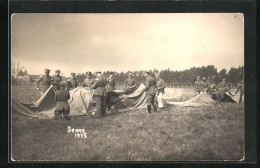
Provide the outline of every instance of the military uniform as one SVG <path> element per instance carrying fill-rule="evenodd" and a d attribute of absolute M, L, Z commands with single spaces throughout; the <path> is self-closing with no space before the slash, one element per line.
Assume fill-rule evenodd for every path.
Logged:
<path fill-rule="evenodd" d="M 93 84 L 94 84 L 95 80 L 92 78 L 85 78 L 83 83 L 83 87 L 87 88 L 85 89 L 90 89 Z"/>
<path fill-rule="evenodd" d="M 157 97 L 158 97 L 157 101 L 158 99 L 158 107 L 161 108 L 163 107 L 162 97 L 165 92 L 164 89 L 166 85 L 165 86 L 165 81 L 163 79 L 159 78 L 156 83 Z"/>
<path fill-rule="evenodd" d="M 69 91 L 65 90 L 65 88 L 66 82 L 62 82 L 62 86 L 61 89 L 56 91 L 55 94 L 55 98 L 57 103 L 56 104 L 54 114 L 54 118 L 57 119 L 61 118 L 61 116 L 62 114 L 65 119 L 70 119 L 69 112 L 70 114 L 70 107 L 68 103 L 69 98 L 70 100 L 70 95 Z"/>
<path fill-rule="evenodd" d="M 202 90 L 202 86 L 201 88 L 202 81 L 200 80 L 196 80 L 195 83 L 194 88 L 195 86 L 195 92 L 196 92 L 200 93 Z"/>
<path fill-rule="evenodd" d="M 201 90 L 203 91 L 207 91 L 209 89 L 210 83 L 207 81 L 202 81 L 201 84 Z"/>
<path fill-rule="evenodd" d="M 237 93 L 240 89 L 240 94 L 239 103 L 243 102 L 242 101 L 242 98 L 244 94 L 244 82 L 239 82 L 237 90 L 236 91 L 236 95 Z"/>
<path fill-rule="evenodd" d="M 137 83 L 135 78 L 133 76 L 132 78 L 128 78 L 125 80 L 125 84 L 126 88 L 131 88 L 137 85 L 135 84 Z"/>
<path fill-rule="evenodd" d="M 67 90 L 73 89 L 77 87 L 78 87 L 78 81 L 76 77 L 75 78 L 75 73 L 71 73 L 72 77 L 71 75 L 70 79 L 67 80 Z"/>
<path fill-rule="evenodd" d="M 95 91 L 93 97 L 96 102 L 97 114 L 98 117 L 105 116 L 106 114 L 106 104 L 105 99 L 107 94 L 106 91 L 105 87 L 107 83 L 107 79 L 104 77 L 100 76 L 95 79 L 94 84 L 91 88 L 91 89 L 95 89 Z"/>
<path fill-rule="evenodd" d="M 47 75 L 42 75 L 44 76 L 39 76 L 41 77 L 37 80 L 36 84 L 37 90 L 39 87 L 41 92 L 41 96 L 42 95 L 47 91 L 51 84 L 52 78 L 51 80 L 51 76 Z M 51 71 L 47 69 L 44 71 L 49 73 Z M 41 84 L 40 88 L 39 86 L 39 84 Z"/>
<path fill-rule="evenodd" d="M 58 75 L 53 75 L 52 78 L 52 83 L 55 89 L 58 90 L 60 89 L 60 83 L 62 80 L 62 76 Z"/>
<path fill-rule="evenodd" d="M 113 78 L 114 77 L 108 77 L 107 79 L 107 83 L 105 87 L 107 95 L 106 98 L 106 100 L 108 111 L 112 110 L 111 109 L 111 107 L 110 98 L 112 90 L 116 89 L 115 88 L 115 82 Z"/>
<path fill-rule="evenodd" d="M 225 81 L 223 81 L 219 83 L 219 88 L 227 87 L 227 85 Z"/>
<path fill-rule="evenodd" d="M 142 92 L 146 92 L 146 96 L 148 108 L 148 112 L 151 113 L 151 104 L 156 112 L 157 111 L 157 107 L 155 98 L 156 90 L 156 80 L 152 77 L 149 75 L 146 78 L 146 82 L 145 87 L 142 91 Z"/>
<path fill-rule="evenodd" d="M 224 97 L 227 91 L 230 95 L 234 95 L 230 92 L 230 88 L 228 87 L 221 87 L 223 88 L 218 88 L 217 91 L 219 91 L 215 93 L 215 94 L 217 101 L 215 102 L 219 103 Z"/>

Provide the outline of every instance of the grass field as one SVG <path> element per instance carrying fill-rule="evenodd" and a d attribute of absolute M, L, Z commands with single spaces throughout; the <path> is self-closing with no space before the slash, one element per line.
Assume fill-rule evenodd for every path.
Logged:
<path fill-rule="evenodd" d="M 159 112 L 148 115 L 146 109 L 130 110 L 114 114 L 110 114 L 106 117 L 98 119 L 89 116 L 79 117 L 74 117 L 71 121 L 46 119 L 34 119 L 16 115 L 12 115 L 12 159 L 22 161 L 38 161 L 40 160 L 49 161 L 149 161 L 206 160 L 239 160 L 243 159 L 244 153 L 244 104 L 237 104 L 223 103 L 218 105 L 194 107 L 183 107 L 169 106 Z M 38 99 L 41 95 L 31 86 L 12 87 L 12 97 L 19 102 L 28 103 Z M 68 132 L 68 126 L 75 128 L 85 129 L 87 138 L 76 138 L 74 134 Z"/>

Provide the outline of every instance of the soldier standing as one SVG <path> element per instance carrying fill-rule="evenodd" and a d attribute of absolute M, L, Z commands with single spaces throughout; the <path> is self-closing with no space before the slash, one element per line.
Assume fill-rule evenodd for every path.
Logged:
<path fill-rule="evenodd" d="M 210 86 L 210 83 L 208 82 L 206 77 L 203 77 L 202 79 L 201 86 L 201 90 L 204 91 L 208 91 Z"/>
<path fill-rule="evenodd" d="M 45 75 L 42 76 L 42 74 L 38 80 L 37 79 L 36 86 L 37 90 L 40 90 L 41 95 L 42 95 L 47 91 L 51 84 L 51 76 L 49 75 L 50 71 L 49 69 L 45 69 Z M 41 87 L 39 89 L 39 83 L 41 83 Z"/>
<path fill-rule="evenodd" d="M 106 88 L 107 97 L 106 95 L 107 110 L 110 111 L 111 109 L 111 107 L 110 98 L 112 90 L 116 89 L 115 88 L 115 82 L 113 78 L 114 72 L 110 72 L 110 75 L 107 79 L 107 83 L 105 88 Z"/>
<path fill-rule="evenodd" d="M 94 85 L 90 88 L 92 89 L 90 90 L 95 89 L 95 91 L 93 97 L 96 102 L 97 114 L 97 116 L 98 118 L 106 115 L 106 104 L 105 100 L 106 96 L 106 91 L 105 87 L 107 83 L 107 79 L 106 78 L 101 76 L 101 72 L 96 72 L 97 77 L 96 78 L 94 82 Z"/>
<path fill-rule="evenodd" d="M 219 83 L 219 88 L 227 87 L 227 85 L 225 79 L 223 77 L 222 82 Z"/>
<path fill-rule="evenodd" d="M 60 70 L 55 70 L 55 75 L 52 76 L 52 83 L 55 89 L 58 90 L 60 89 L 60 83 L 62 80 L 62 76 L 60 76 Z"/>
<path fill-rule="evenodd" d="M 91 75 L 93 74 L 90 72 L 86 72 L 86 76 L 88 76 L 84 79 L 83 86 L 84 87 L 86 88 L 84 89 L 90 90 L 91 86 L 94 84 L 94 80 Z"/>
<path fill-rule="evenodd" d="M 133 73 L 131 72 L 129 72 L 129 79 L 128 77 L 125 81 L 125 87 L 129 89 L 130 88 L 132 88 L 136 86 L 137 82 L 135 78 L 133 77 Z"/>
<path fill-rule="evenodd" d="M 243 80 L 239 82 L 237 90 L 236 91 L 236 95 L 239 90 L 240 90 L 240 94 L 239 103 L 243 102 L 242 101 L 242 98 L 244 94 L 244 81 Z"/>
<path fill-rule="evenodd" d="M 60 83 L 60 89 L 56 91 L 55 95 L 55 99 L 57 103 L 56 104 L 54 114 L 54 119 L 59 120 L 61 118 L 63 118 L 67 120 L 71 120 L 69 119 L 71 118 L 69 114 L 70 112 L 70 107 L 68 103 L 69 98 L 70 100 L 70 95 L 69 91 L 65 90 L 65 86 L 68 84 L 64 81 L 63 81 L 61 82 Z"/>
<path fill-rule="evenodd" d="M 151 106 L 153 106 L 155 112 L 156 110 L 157 112 L 157 107 L 155 99 L 156 89 L 156 80 L 151 76 L 150 76 L 148 71 L 146 71 L 144 75 L 145 75 L 146 79 L 146 81 L 145 88 L 141 91 L 143 92 L 141 93 L 146 92 L 146 95 L 148 110 L 149 115 L 151 112 Z"/>
<path fill-rule="evenodd" d="M 70 79 L 67 80 L 67 90 L 73 89 L 77 87 L 78 87 L 78 81 L 76 77 L 75 78 L 76 73 L 72 72 L 71 75 Z"/>
<path fill-rule="evenodd" d="M 159 77 L 161 76 L 158 74 L 160 73 L 156 74 L 156 80 L 157 78 L 156 86 L 157 94 L 158 106 L 159 110 L 160 108 L 164 108 L 163 107 L 162 97 L 165 92 L 164 90 L 166 85 L 165 86 L 165 81 Z"/>
<path fill-rule="evenodd" d="M 201 89 L 201 85 L 202 81 L 200 80 L 200 76 L 198 76 L 196 82 L 195 80 L 194 88 L 196 93 L 197 91 L 198 95 L 200 93 L 202 88 Z"/>

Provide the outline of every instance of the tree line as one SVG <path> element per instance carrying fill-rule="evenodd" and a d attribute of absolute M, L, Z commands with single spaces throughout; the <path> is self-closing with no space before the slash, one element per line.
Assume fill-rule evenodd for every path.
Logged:
<path fill-rule="evenodd" d="M 223 78 L 225 79 L 227 83 L 237 84 L 239 81 L 243 80 L 244 74 L 244 67 L 242 66 L 236 67 L 238 68 L 233 67 L 228 70 L 224 68 L 225 69 L 222 69 L 218 72 L 216 67 L 213 65 L 207 65 L 209 66 L 194 67 L 185 70 L 179 71 L 175 71 L 168 69 L 159 71 L 158 69 L 150 70 L 151 75 L 154 76 L 155 73 L 160 73 L 160 77 L 167 83 L 177 83 L 182 84 L 180 83 L 189 84 L 193 84 L 198 76 L 202 77 L 206 77 L 211 83 L 217 83 L 221 82 Z M 125 81 L 128 76 L 128 72 L 115 72 L 114 78 L 117 84 L 124 84 Z M 131 71 L 134 75 L 138 83 L 143 83 L 145 82 L 144 71 L 140 70 L 142 71 Z M 82 83 L 86 77 L 87 76 L 83 73 L 81 74 L 77 74 L 76 76 L 80 83 Z M 104 77 L 108 77 L 111 71 L 107 71 L 103 72 Z"/>

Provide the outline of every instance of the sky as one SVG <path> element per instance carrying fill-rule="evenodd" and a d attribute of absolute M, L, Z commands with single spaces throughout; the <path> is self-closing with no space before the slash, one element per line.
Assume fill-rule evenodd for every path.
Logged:
<path fill-rule="evenodd" d="M 68 76 L 70 72 L 81 73 L 88 71 L 105 71 L 107 70 L 121 72 L 121 71 L 146 70 L 155 69 L 162 70 L 166 69 L 177 70 L 182 70 L 201 66 L 214 65 L 219 70 L 225 68 L 228 70 L 232 67 L 244 66 L 244 25 L 243 14 L 239 13 L 142 13 L 128 14 L 124 13 L 118 14 L 112 13 L 108 14 L 87 14 L 15 14 L 12 16 L 11 33 L 11 58 L 12 62 L 18 62 L 23 65 L 29 74 L 43 74 L 45 68 L 51 69 L 51 75 L 57 69 L 61 70 L 64 76 Z"/>

